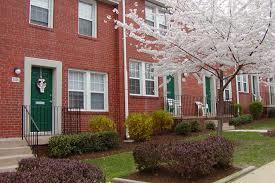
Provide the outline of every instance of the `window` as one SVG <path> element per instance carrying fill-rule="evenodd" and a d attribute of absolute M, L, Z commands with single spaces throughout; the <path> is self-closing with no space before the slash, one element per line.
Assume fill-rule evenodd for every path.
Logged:
<path fill-rule="evenodd" d="M 146 2 L 145 7 L 145 22 L 149 25 L 158 29 L 166 29 L 167 27 L 167 22 L 165 14 L 166 13 L 164 8 L 148 2 Z"/>
<path fill-rule="evenodd" d="M 130 94 L 133 95 L 152 96 L 156 96 L 158 95 L 157 88 L 157 77 L 154 76 L 153 64 L 149 63 L 133 61 L 131 61 L 130 64 Z"/>
<path fill-rule="evenodd" d="M 248 75 L 238 75 L 237 78 L 238 91 L 241 92 L 247 93 L 249 92 L 248 79 Z"/>
<path fill-rule="evenodd" d="M 224 100 L 227 101 L 232 101 L 232 90 L 231 81 L 227 86 L 224 91 Z M 228 79 L 224 79 L 224 84 L 227 84 L 225 83 L 229 80 Z"/>
<path fill-rule="evenodd" d="M 89 36 L 96 37 L 96 3 L 94 0 L 90 0 L 89 3 L 83 1 L 79 1 L 79 34 Z"/>
<path fill-rule="evenodd" d="M 141 94 L 141 63 L 137 62 L 131 62 L 130 65 L 130 93 L 133 94 L 139 94 L 137 95 Z"/>
<path fill-rule="evenodd" d="M 53 0 L 30 0 L 30 23 L 34 24 L 51 28 L 53 27 Z"/>
<path fill-rule="evenodd" d="M 80 71 L 70 70 L 69 73 L 69 107 L 72 108 L 78 108 L 89 111 L 107 111 L 108 109 L 108 94 L 107 90 L 108 86 L 107 78 L 107 74 L 103 73 L 84 71 Z"/>

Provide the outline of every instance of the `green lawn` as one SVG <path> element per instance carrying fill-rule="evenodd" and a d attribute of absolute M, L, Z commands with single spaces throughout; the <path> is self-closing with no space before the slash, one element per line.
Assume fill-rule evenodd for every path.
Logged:
<path fill-rule="evenodd" d="M 126 176 L 130 174 L 135 172 L 136 170 L 134 161 L 133 156 L 131 152 L 125 152 L 127 153 L 122 153 L 115 155 L 105 157 L 101 158 L 93 159 L 89 160 L 85 160 L 86 162 L 94 164 L 101 168 L 106 175 L 107 182 L 111 181 L 113 178 L 118 177 Z"/>
<path fill-rule="evenodd" d="M 245 167 L 249 165 L 261 166 L 271 161 L 275 160 L 275 137 L 271 137 L 265 136 L 259 133 L 245 132 L 223 132 L 224 136 L 229 139 L 235 141 L 237 145 L 235 150 L 233 162 L 235 166 L 241 167 Z M 95 164 L 102 168 L 106 174 L 108 182 L 115 177 L 121 177 L 126 176 L 136 171 L 134 160 L 131 152 L 128 152 L 97 159 L 91 160 L 86 160 L 87 162 Z M 275 121 L 262 121 L 264 122 L 255 124 L 248 128 L 253 129 L 275 128 Z M 198 140 L 206 138 L 208 134 L 198 136 L 188 138 L 184 140 Z"/>
<path fill-rule="evenodd" d="M 256 123 L 252 123 L 251 125 L 247 125 L 240 128 L 245 129 L 275 129 L 275 119 L 270 119 L 266 120 L 262 120 Z"/>

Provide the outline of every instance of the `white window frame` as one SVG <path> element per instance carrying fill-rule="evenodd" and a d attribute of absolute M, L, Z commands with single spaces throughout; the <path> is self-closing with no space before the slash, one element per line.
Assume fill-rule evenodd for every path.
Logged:
<path fill-rule="evenodd" d="M 109 101 L 108 94 L 109 96 L 108 89 L 108 74 L 104 72 L 91 71 L 75 69 L 69 69 L 68 72 L 68 83 L 69 85 L 69 72 L 72 71 L 80 72 L 84 73 L 84 109 L 81 109 L 81 111 L 94 112 L 108 112 L 109 110 Z M 104 108 L 103 110 L 99 109 L 99 110 L 91 108 L 91 93 L 101 93 L 99 92 L 93 92 L 91 88 L 91 74 L 97 74 L 104 75 Z M 68 102 L 69 100 L 69 92 L 75 90 L 70 90 L 68 85 Z M 69 106 L 69 101 L 68 103 L 68 108 Z"/>
<path fill-rule="evenodd" d="M 156 76 L 155 75 L 153 80 L 150 79 L 146 79 L 146 69 L 145 65 L 148 64 L 152 64 L 154 63 L 139 61 L 140 60 L 135 60 L 131 59 L 129 63 L 129 67 L 131 63 L 139 63 L 140 65 L 140 70 L 141 68 L 140 74 L 140 78 L 130 77 L 130 69 L 129 72 L 129 80 L 132 79 L 140 79 L 140 94 L 134 94 L 129 91 L 130 95 L 133 96 L 139 96 L 154 97 L 158 97 L 158 77 Z M 154 79 L 155 94 L 153 95 L 147 95 L 146 92 L 146 82 L 147 80 L 149 81 L 153 81 Z"/>
<path fill-rule="evenodd" d="M 231 81 L 225 89 L 223 93 L 224 93 L 224 101 L 232 101 L 232 86 Z M 225 93 L 226 90 L 229 91 L 229 100 L 226 100 L 226 91 Z M 224 80 L 224 85 L 226 82 L 226 80 Z"/>
<path fill-rule="evenodd" d="M 159 16 L 158 18 L 159 12 L 164 11 L 166 11 L 163 9 L 165 8 L 158 5 L 151 3 L 147 1 L 145 3 L 145 11 L 146 11 L 146 7 L 149 7 L 153 9 L 154 23 L 154 28 L 158 29 L 161 27 L 158 25 L 162 25 L 167 27 L 167 19 L 165 16 L 166 21 L 166 25 L 161 24 L 159 21 Z M 146 12 L 145 13 L 145 20 L 149 20 L 147 19 L 146 18 Z M 150 19 L 149 21 L 151 21 Z"/>
<path fill-rule="evenodd" d="M 90 37 L 97 38 L 97 2 L 94 0 L 78 0 L 78 34 L 84 36 Z M 80 16 L 80 3 L 88 4 L 94 7 L 94 20 L 90 19 L 81 18 L 81 19 L 85 19 L 86 20 L 91 21 L 93 26 L 91 27 L 93 28 L 92 31 L 92 35 L 85 35 L 80 33 L 79 31 L 80 23 L 79 25 L 80 20 L 79 22 Z"/>
<path fill-rule="evenodd" d="M 251 89 L 252 99 L 253 101 L 254 97 L 257 99 L 260 99 L 261 98 L 260 85 L 260 80 L 258 75 L 251 75 L 250 79 L 251 77 Z M 256 88 L 257 91 L 254 91 L 253 86 L 253 77 L 256 77 L 257 82 L 256 85 L 257 85 Z M 256 96 L 255 97 L 253 93 L 254 92 L 256 92 Z"/>
<path fill-rule="evenodd" d="M 236 80 L 237 78 L 237 84 L 238 92 L 245 93 L 249 93 L 249 78 L 247 74 L 242 75 L 241 73 L 239 76 L 238 74 Z M 244 91 L 244 86 L 245 82 L 247 86 L 247 91 Z M 240 81 L 240 89 L 239 91 L 238 84 Z M 244 78 L 246 78 L 246 81 L 244 81 Z"/>
<path fill-rule="evenodd" d="M 48 9 L 48 26 L 40 25 L 41 24 L 36 24 L 31 22 L 31 7 L 32 5 L 39 7 L 41 6 L 37 6 L 38 5 L 34 4 L 32 0 L 30 0 L 29 9 L 29 24 L 30 24 L 43 27 L 52 28 L 53 28 L 54 14 L 54 0 L 48 0 L 49 5 L 47 6 L 49 6 Z"/>

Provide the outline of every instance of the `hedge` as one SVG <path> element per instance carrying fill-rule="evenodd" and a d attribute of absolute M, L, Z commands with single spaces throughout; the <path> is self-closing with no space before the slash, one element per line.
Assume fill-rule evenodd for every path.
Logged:
<path fill-rule="evenodd" d="M 209 174 L 217 167 L 220 168 L 225 168 L 231 166 L 233 157 L 234 147 L 232 142 L 222 137 L 209 137 L 208 139 L 200 141 L 190 142 L 178 141 L 180 142 L 166 142 L 168 143 L 149 142 L 139 145 L 135 148 L 133 153 L 137 168 L 141 171 L 156 169 L 162 167 L 164 167 L 175 173 L 187 178 L 192 178 Z"/>
<path fill-rule="evenodd" d="M 68 183 L 66 182 L 75 183 L 105 183 L 105 178 L 103 173 L 100 169 L 93 165 L 73 160 L 63 159 L 31 158 L 29 159 L 24 159 L 19 162 L 19 167 L 17 172 L 8 173 L 4 173 L 0 174 L 0 182 L 3 183 Z"/>
<path fill-rule="evenodd" d="M 250 123 L 253 121 L 253 117 L 249 114 L 245 115 L 242 115 L 238 117 L 232 118 L 229 123 L 231 125 L 237 126 Z"/>
<path fill-rule="evenodd" d="M 70 155 L 79 154 L 87 152 L 90 152 L 105 151 L 119 146 L 120 139 L 118 134 L 115 132 L 102 132 L 100 133 L 84 133 L 73 135 L 63 135 L 51 137 L 49 141 L 49 155 L 50 157 L 61 158 L 66 157 Z"/>

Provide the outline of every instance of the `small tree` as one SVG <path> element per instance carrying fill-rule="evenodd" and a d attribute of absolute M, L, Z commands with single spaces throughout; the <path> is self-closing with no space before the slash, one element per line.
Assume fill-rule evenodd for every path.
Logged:
<path fill-rule="evenodd" d="M 216 77 L 219 87 L 217 100 L 218 106 L 218 117 L 220 118 L 218 126 L 218 135 L 221 135 L 222 129 L 222 120 L 224 112 L 224 103 L 223 92 L 230 82 L 242 71 L 243 74 L 270 74 L 272 71 L 272 49 L 274 49 L 275 39 L 274 27 L 275 25 L 275 13 L 274 0 L 245 0 L 241 1 L 235 0 L 162 0 L 164 5 L 166 13 L 157 15 L 166 19 L 167 25 L 166 29 L 159 29 L 149 26 L 144 19 L 144 11 L 139 12 L 135 9 L 131 9 L 126 16 L 129 20 L 127 24 L 116 20 L 117 25 L 126 29 L 129 37 L 139 41 L 137 47 L 138 51 L 149 54 L 158 62 L 155 66 L 156 75 L 163 76 L 178 72 L 195 74 L 197 76 L 202 76 L 207 72 Z"/>

